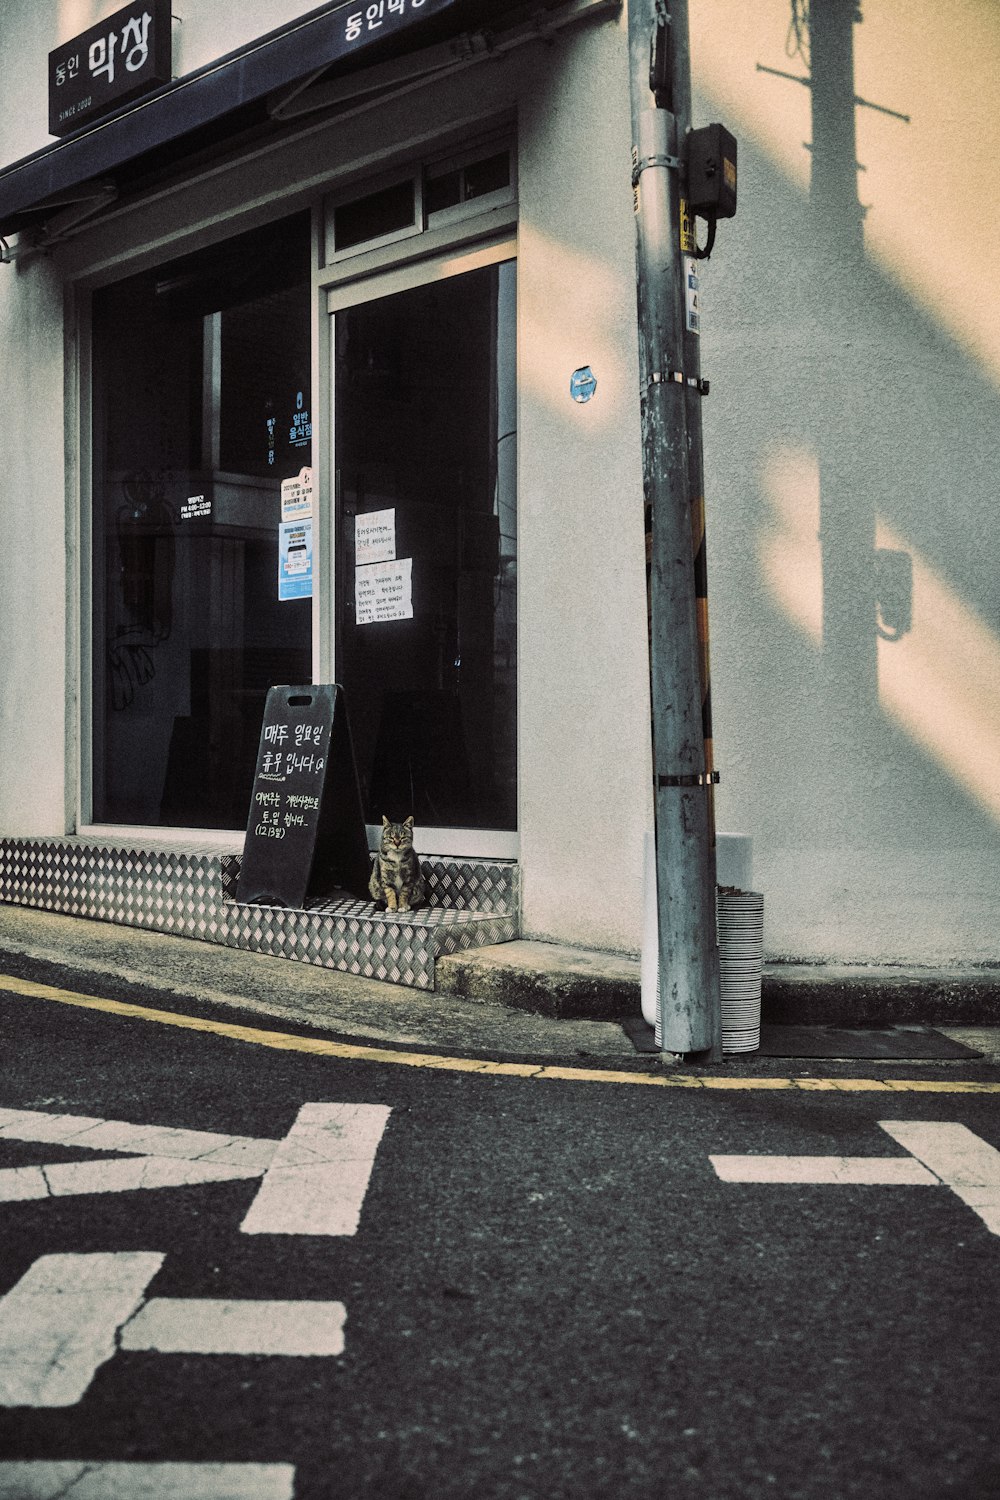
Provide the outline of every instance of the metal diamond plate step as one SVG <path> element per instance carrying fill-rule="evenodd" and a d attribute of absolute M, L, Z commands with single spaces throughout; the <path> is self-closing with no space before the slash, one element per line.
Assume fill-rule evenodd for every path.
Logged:
<path fill-rule="evenodd" d="M 428 906 L 412 913 L 380 913 L 372 904 L 349 897 L 310 904 L 305 910 L 245 905 L 234 900 L 240 860 L 236 852 L 222 852 L 215 846 L 180 846 L 152 839 L 133 842 L 69 836 L 44 839 L 0 838 L 0 901 L 203 940 L 426 989 L 433 989 L 436 957 L 518 937 L 518 869 L 515 861 L 428 858 L 421 861 L 429 892 Z"/>

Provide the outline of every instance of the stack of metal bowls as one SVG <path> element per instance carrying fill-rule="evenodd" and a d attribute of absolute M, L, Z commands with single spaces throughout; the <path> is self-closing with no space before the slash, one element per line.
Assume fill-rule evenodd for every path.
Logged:
<path fill-rule="evenodd" d="M 760 1044 L 761 982 L 763 959 L 763 894 L 722 887 L 718 890 L 717 910 L 720 975 L 722 1052 L 726 1054 L 756 1051 Z"/>

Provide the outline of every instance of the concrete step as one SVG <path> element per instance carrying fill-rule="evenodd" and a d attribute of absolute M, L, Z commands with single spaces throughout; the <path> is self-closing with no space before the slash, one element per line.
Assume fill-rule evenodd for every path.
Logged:
<path fill-rule="evenodd" d="M 1000 966 L 943 970 L 914 967 L 766 964 L 762 984 L 762 1019 L 772 1023 L 857 1026 L 912 1022 L 959 1025 L 1000 1025 Z M 640 1014 L 640 965 L 637 959 L 529 940 L 520 940 L 443 956 L 436 963 L 436 987 L 439 993 L 508 1006 L 555 1018 L 619 1019 Z"/>
<path fill-rule="evenodd" d="M 439 994 L 506 1006 L 554 1018 L 613 1020 L 640 1012 L 639 961 L 626 957 L 536 941 L 516 940 L 493 946 L 484 946 L 438 957 L 434 985 Z"/>

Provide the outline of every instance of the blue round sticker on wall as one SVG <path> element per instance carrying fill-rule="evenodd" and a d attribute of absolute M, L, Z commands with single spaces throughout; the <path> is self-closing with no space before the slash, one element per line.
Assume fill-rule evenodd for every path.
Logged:
<path fill-rule="evenodd" d="M 570 382 L 570 393 L 574 401 L 581 403 L 588 402 L 596 391 L 597 380 L 590 366 L 585 366 L 573 371 Z"/>

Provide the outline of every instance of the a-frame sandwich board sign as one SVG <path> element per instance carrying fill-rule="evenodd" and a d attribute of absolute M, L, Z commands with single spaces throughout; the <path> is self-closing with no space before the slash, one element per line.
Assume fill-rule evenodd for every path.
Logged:
<path fill-rule="evenodd" d="M 267 695 L 236 900 L 242 903 L 302 908 L 308 901 L 332 896 L 339 890 L 367 899 L 371 865 L 358 779 L 343 689 L 335 684 L 271 687 Z"/>

